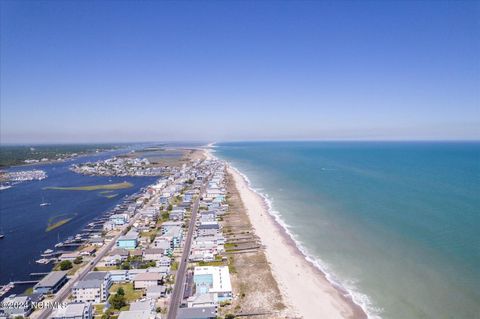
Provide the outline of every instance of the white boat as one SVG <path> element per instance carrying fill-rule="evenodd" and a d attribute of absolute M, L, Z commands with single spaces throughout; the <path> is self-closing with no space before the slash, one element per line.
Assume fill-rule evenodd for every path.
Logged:
<path fill-rule="evenodd" d="M 11 186 L 9 185 L 0 185 L 0 190 L 3 190 L 11 188 Z"/>
<path fill-rule="evenodd" d="M 42 203 L 40 205 L 41 207 L 45 206 L 49 206 L 51 204 L 49 203 L 44 201 L 43 196 L 42 198 Z"/>

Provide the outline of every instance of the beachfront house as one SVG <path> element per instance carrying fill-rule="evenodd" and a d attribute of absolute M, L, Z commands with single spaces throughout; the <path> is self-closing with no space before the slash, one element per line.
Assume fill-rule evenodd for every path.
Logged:
<path fill-rule="evenodd" d="M 188 298 L 187 303 L 188 307 L 213 307 L 217 304 L 213 295 L 214 294 L 200 294 L 192 296 Z"/>
<path fill-rule="evenodd" d="M 33 292 L 36 293 L 46 294 L 55 293 L 68 281 L 67 276 L 67 271 L 53 271 L 49 273 L 33 287 Z"/>
<path fill-rule="evenodd" d="M 129 250 L 132 250 L 136 248 L 138 244 L 138 232 L 134 231 L 135 230 L 130 230 L 126 235 L 122 236 L 117 240 L 116 245 L 117 248 L 121 248 Z"/>
<path fill-rule="evenodd" d="M 224 195 L 224 192 L 218 189 L 214 189 L 216 188 L 212 189 L 207 189 L 205 196 L 205 199 L 209 199 L 213 200 L 215 197 L 219 196 Z"/>
<path fill-rule="evenodd" d="M 230 278 L 229 270 L 227 266 L 205 266 L 201 267 L 194 267 L 194 282 L 196 290 L 196 294 L 204 294 L 208 293 L 213 294 L 214 298 L 216 302 L 220 302 L 232 299 L 232 290 Z"/>
<path fill-rule="evenodd" d="M 109 289 L 112 283 L 110 273 L 106 272 L 90 272 L 81 280 L 76 283 L 72 289 L 72 295 L 76 303 L 77 302 L 84 302 L 99 303 L 104 302 L 108 299 L 109 295 Z"/>
<path fill-rule="evenodd" d="M 209 221 L 205 222 L 201 222 L 197 227 L 197 236 L 203 236 L 210 235 L 214 234 L 215 235 L 219 233 L 220 226 L 218 222 L 216 221 Z"/>
<path fill-rule="evenodd" d="M 178 311 L 176 319 L 213 319 L 217 318 L 217 314 L 216 307 L 212 306 L 208 307 L 189 307 L 179 308 Z"/>

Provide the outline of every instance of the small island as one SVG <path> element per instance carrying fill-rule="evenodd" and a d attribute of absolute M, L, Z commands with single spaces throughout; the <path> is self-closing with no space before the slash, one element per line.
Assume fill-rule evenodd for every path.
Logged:
<path fill-rule="evenodd" d="M 48 232 L 60 227 L 71 221 L 74 218 L 72 217 L 68 218 L 66 218 L 58 221 L 54 223 L 49 223 L 49 224 L 46 229 L 45 232 Z"/>
<path fill-rule="evenodd" d="M 79 186 L 71 187 L 46 187 L 42 189 L 49 190 L 55 190 L 76 191 L 86 191 L 107 190 L 113 190 L 124 189 L 133 187 L 133 184 L 125 181 L 126 182 L 110 184 L 98 185 Z"/>

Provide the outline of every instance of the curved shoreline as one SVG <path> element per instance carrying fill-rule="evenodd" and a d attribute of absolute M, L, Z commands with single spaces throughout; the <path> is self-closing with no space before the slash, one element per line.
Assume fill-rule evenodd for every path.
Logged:
<path fill-rule="evenodd" d="M 291 255 L 296 267 L 307 267 L 301 275 L 301 279 L 305 281 L 302 285 L 304 289 L 307 289 L 306 285 L 309 285 L 317 291 L 321 289 L 325 296 L 312 296 L 313 298 L 306 296 L 293 296 L 287 293 L 292 288 L 288 281 L 284 280 L 278 277 L 284 277 L 278 272 L 285 272 L 286 269 L 277 269 L 281 268 L 272 261 L 272 267 L 274 275 L 278 282 L 282 292 L 286 298 L 286 303 L 291 305 L 298 314 L 305 318 L 317 318 L 318 314 L 327 318 L 368 318 L 367 313 L 359 304 L 355 303 L 350 293 L 338 284 L 327 279 L 328 275 L 316 266 L 311 260 L 299 247 L 297 243 L 282 223 L 283 223 L 279 216 L 272 214 L 272 210 L 268 198 L 251 187 L 251 184 L 247 177 L 232 165 L 228 164 L 228 169 L 234 177 L 241 179 L 247 190 L 257 197 L 262 204 L 262 209 L 281 238 L 283 242 L 290 251 Z M 253 225 L 263 242 L 266 237 L 259 234 L 259 224 L 252 221 Z M 236 179 L 237 186 L 243 201 L 242 186 Z M 271 253 L 267 246 L 266 252 L 269 259 L 273 259 Z M 317 308 L 317 304 L 321 308 L 328 313 L 323 313 Z M 315 279 L 321 281 L 316 284 Z M 252 217 L 252 213 L 248 212 L 249 216 Z M 298 299 L 304 299 L 303 303 Z M 310 305 L 311 312 L 307 307 Z M 244 202 L 245 206 L 249 205 Z"/>
<path fill-rule="evenodd" d="M 240 196 L 256 233 L 260 237 L 265 248 L 267 258 L 271 265 L 273 275 L 277 282 L 286 303 L 295 316 L 306 318 L 368 318 L 367 311 L 354 301 L 353 296 L 339 284 L 330 280 L 328 274 L 323 271 L 301 248 L 278 215 L 273 212 L 270 201 L 265 195 L 260 193 L 253 188 L 248 178 L 236 168 L 227 163 L 227 169 L 232 175 Z M 207 157 L 215 158 L 210 151 L 206 150 Z"/>

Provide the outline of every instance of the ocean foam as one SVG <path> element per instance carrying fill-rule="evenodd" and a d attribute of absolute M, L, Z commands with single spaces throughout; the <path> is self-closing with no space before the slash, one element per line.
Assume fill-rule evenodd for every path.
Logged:
<path fill-rule="evenodd" d="M 230 163 L 228 163 L 230 167 L 238 173 L 245 181 L 250 190 L 251 190 L 261 197 L 266 205 L 269 213 L 274 219 L 284 230 L 291 239 L 307 261 L 322 272 L 331 284 L 342 292 L 344 292 L 344 296 L 349 298 L 364 311 L 369 319 L 381 319 L 380 313 L 384 310 L 374 306 L 368 296 L 358 291 L 358 289 L 353 281 L 342 281 L 337 278 L 329 268 L 326 263 L 319 258 L 309 253 L 297 236 L 290 231 L 291 226 L 286 223 L 281 217 L 281 213 L 273 208 L 273 199 L 266 193 L 262 193 L 259 188 L 254 188 L 249 178 Z M 215 150 L 209 148 L 208 152 L 213 153 Z M 216 158 L 212 153 L 211 155 Z"/>

